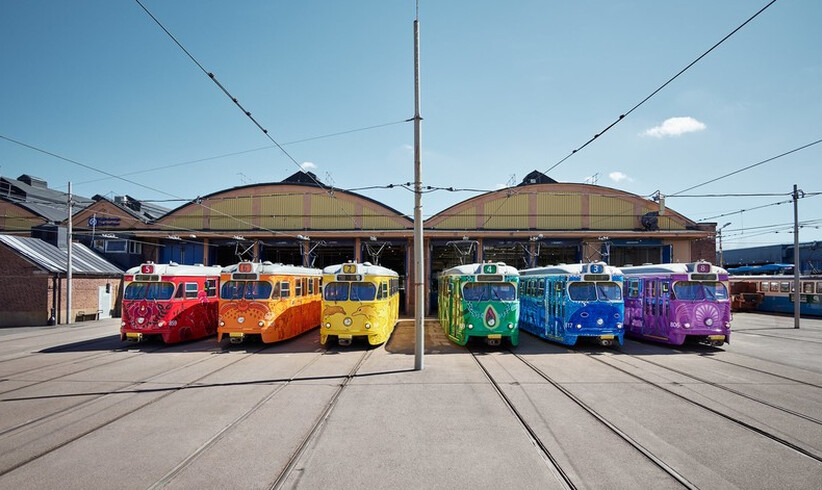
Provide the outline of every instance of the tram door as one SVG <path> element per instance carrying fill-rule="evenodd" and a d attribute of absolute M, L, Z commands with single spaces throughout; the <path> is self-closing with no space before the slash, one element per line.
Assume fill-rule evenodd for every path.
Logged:
<path fill-rule="evenodd" d="M 551 281 L 551 291 L 549 292 L 548 309 L 550 312 L 550 317 L 552 321 L 549 322 L 549 335 L 558 336 L 562 336 L 565 325 L 564 314 L 564 304 L 565 284 L 562 280 Z"/>
<path fill-rule="evenodd" d="M 660 283 L 660 289 L 659 293 L 660 299 L 660 310 L 659 314 L 660 318 L 660 332 L 664 334 L 665 337 L 668 337 L 668 327 L 670 324 L 671 320 L 670 316 L 671 284 L 670 280 L 662 280 Z"/>
<path fill-rule="evenodd" d="M 656 330 L 656 324 L 657 320 L 656 315 L 656 306 L 655 302 L 656 288 L 656 280 L 647 280 L 646 286 L 643 290 L 643 309 L 642 334 L 645 335 L 653 335 Z"/>

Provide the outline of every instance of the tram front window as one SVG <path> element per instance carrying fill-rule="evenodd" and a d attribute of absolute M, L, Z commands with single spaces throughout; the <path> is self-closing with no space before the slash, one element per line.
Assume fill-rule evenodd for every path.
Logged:
<path fill-rule="evenodd" d="M 568 293 L 571 300 L 579 302 L 588 302 L 597 300 L 597 291 L 595 283 L 591 282 L 572 282 L 568 288 Z"/>
<path fill-rule="evenodd" d="M 323 290 L 324 299 L 327 301 L 345 301 L 348 299 L 349 287 L 349 283 L 341 282 L 333 282 L 324 285 Z"/>
<path fill-rule="evenodd" d="M 351 283 L 350 296 L 350 300 L 355 301 L 374 301 L 376 294 L 376 287 L 374 283 L 359 282 Z"/>
<path fill-rule="evenodd" d="M 220 298 L 228 300 L 247 299 L 252 300 L 269 299 L 271 296 L 272 288 L 271 284 L 265 281 L 228 281 L 222 285 Z"/>
<path fill-rule="evenodd" d="M 724 300 L 728 300 L 728 295 L 727 290 L 724 284 L 719 282 L 705 282 L 679 281 L 673 284 L 674 298 L 681 300 L 688 301 L 698 301 L 707 300 L 711 301 Z"/>
<path fill-rule="evenodd" d="M 596 285 L 598 299 L 602 301 L 622 301 L 622 293 L 621 289 L 617 283 L 609 282 L 597 282 Z"/>
<path fill-rule="evenodd" d="M 170 300 L 174 292 L 174 284 L 168 283 L 132 282 L 125 288 L 124 297 L 125 300 L 139 300 L 143 299 L 154 300 Z"/>
<path fill-rule="evenodd" d="M 512 301 L 516 300 L 516 289 L 512 283 L 487 283 L 473 282 L 467 283 L 463 286 L 463 296 L 466 301 Z"/>

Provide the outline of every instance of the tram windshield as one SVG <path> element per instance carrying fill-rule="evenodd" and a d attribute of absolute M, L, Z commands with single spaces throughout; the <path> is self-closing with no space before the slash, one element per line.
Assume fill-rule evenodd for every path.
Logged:
<path fill-rule="evenodd" d="M 228 300 L 247 299 L 252 300 L 269 299 L 271 296 L 272 286 L 269 282 L 263 281 L 228 281 L 221 286 L 221 298 Z"/>
<path fill-rule="evenodd" d="M 125 288 L 124 295 L 124 300 L 140 300 L 144 299 L 155 300 L 170 300 L 175 290 L 175 284 L 166 282 L 132 282 Z"/>
<path fill-rule="evenodd" d="M 472 283 L 466 283 L 463 287 L 463 296 L 466 301 L 478 302 L 479 301 L 516 301 L 516 289 L 513 284 L 509 283 L 470 282 Z"/>
<path fill-rule="evenodd" d="M 366 282 L 333 282 L 325 285 L 323 294 L 326 301 L 374 301 L 376 294 L 376 288 L 375 284 Z"/>
<path fill-rule="evenodd" d="M 706 282 L 684 281 L 676 281 L 673 286 L 674 296 L 677 299 L 687 301 L 699 301 L 706 300 L 710 301 L 725 300 L 729 299 L 726 287 L 722 282 Z"/>
<path fill-rule="evenodd" d="M 613 282 L 572 282 L 568 288 L 568 293 L 571 300 L 580 302 L 601 301 L 622 301 L 622 291 L 618 284 Z"/>

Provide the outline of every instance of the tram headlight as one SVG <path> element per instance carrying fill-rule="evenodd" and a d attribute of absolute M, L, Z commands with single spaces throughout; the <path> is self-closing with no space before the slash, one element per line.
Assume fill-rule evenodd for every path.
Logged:
<path fill-rule="evenodd" d="M 244 323 L 245 319 L 244 317 L 238 317 L 237 320 L 238 323 L 240 324 Z"/>
<path fill-rule="evenodd" d="M 177 326 L 177 322 L 176 320 L 172 320 L 169 322 L 169 326 L 172 327 L 173 327 Z"/>
<path fill-rule="evenodd" d="M 604 320 L 602 318 L 598 318 L 596 322 L 596 323 L 598 326 L 602 326 L 604 324 Z"/>
<path fill-rule="evenodd" d="M 343 321 L 343 323 L 345 326 L 349 326 L 352 324 L 352 320 L 350 317 L 346 317 Z"/>
<path fill-rule="evenodd" d="M 508 329 L 511 330 L 513 329 L 513 324 L 511 323 L 510 322 L 507 326 Z"/>
<path fill-rule="evenodd" d="M 686 328 L 690 328 L 691 324 L 690 326 L 690 323 L 687 323 L 687 322 L 683 324 L 683 327 Z"/>
<path fill-rule="evenodd" d="M 621 329 L 623 328 L 623 324 L 622 323 L 618 323 L 617 324 L 616 323 L 617 329 Z"/>
<path fill-rule="evenodd" d="M 125 321 L 121 321 L 121 327 L 122 327 L 126 326 L 126 322 Z"/>
<path fill-rule="evenodd" d="M 261 327 L 265 326 L 264 325 L 264 320 L 263 322 L 262 320 L 258 322 L 258 326 Z"/>
<path fill-rule="evenodd" d="M 475 328 L 472 326 L 474 325 L 469 323 L 467 327 L 469 330 Z"/>
<path fill-rule="evenodd" d="M 730 329 L 730 322 L 725 322 L 725 327 L 726 329 Z"/>
<path fill-rule="evenodd" d="M 161 328 L 165 326 L 166 324 L 166 322 L 164 321 L 159 321 L 157 325 L 157 326 Z"/>
<path fill-rule="evenodd" d="M 225 326 L 225 322 L 224 321 L 220 321 L 219 324 L 220 327 L 224 327 Z"/>
<path fill-rule="evenodd" d="M 365 325 L 364 325 L 366 329 L 370 329 L 371 328 L 371 324 L 369 323 L 365 323 Z"/>
<path fill-rule="evenodd" d="M 581 324 L 577 324 L 576 327 L 577 329 L 581 329 L 582 327 L 582 325 Z"/>
<path fill-rule="evenodd" d="M 711 318 L 707 318 L 705 321 L 706 326 L 710 326 L 709 327 L 713 325 L 713 319 Z"/>
<path fill-rule="evenodd" d="M 331 328 L 331 324 L 327 322 L 325 325 L 326 328 Z"/>

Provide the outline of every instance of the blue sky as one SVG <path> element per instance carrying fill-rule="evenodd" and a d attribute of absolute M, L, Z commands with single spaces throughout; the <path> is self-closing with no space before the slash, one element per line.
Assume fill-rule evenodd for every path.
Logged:
<path fill-rule="evenodd" d="M 516 2 L 420 0 L 423 185 L 491 190 L 522 179 L 531 170 L 545 171 L 622 115 L 769 2 L 762 0 Z M 280 181 L 299 168 L 268 140 L 132 0 L 76 1 L 3 0 L 0 4 L 0 135 L 130 179 L 124 182 L 0 139 L 0 174 L 14 178 L 26 172 L 46 179 L 54 189 L 71 181 L 77 194 L 129 195 L 146 200 L 196 197 L 239 185 Z M 413 116 L 413 0 L 287 1 L 142 1 L 145 5 L 297 161 L 326 182 L 347 189 L 413 181 L 413 126 L 403 121 Z M 602 136 L 548 173 L 559 182 L 583 182 L 595 175 L 597 184 L 646 196 L 658 190 L 668 195 L 822 139 L 822 3 L 817 0 L 780 0 Z M 693 219 L 730 223 L 725 230 L 725 248 L 793 242 L 791 204 L 753 208 L 788 200 L 793 183 L 809 194 L 821 191 L 822 144 L 816 145 L 686 193 L 690 195 L 784 193 L 780 196 L 707 198 L 669 197 L 666 205 Z M 801 241 L 822 240 L 822 196 L 800 199 Z M 413 193 L 398 188 L 359 192 L 404 212 L 413 213 Z M 424 215 L 429 216 L 476 193 L 438 191 L 424 195 Z M 311 138 L 374 126 L 380 127 L 319 139 Z"/>

